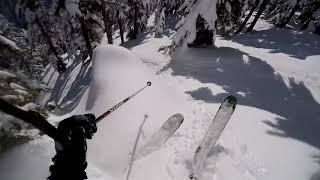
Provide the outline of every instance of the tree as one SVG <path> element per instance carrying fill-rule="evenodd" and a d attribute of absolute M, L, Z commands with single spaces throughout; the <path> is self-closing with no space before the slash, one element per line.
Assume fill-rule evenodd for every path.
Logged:
<path fill-rule="evenodd" d="M 105 31 L 107 35 L 108 42 L 109 44 L 113 44 L 112 31 L 112 24 L 111 19 L 109 13 L 110 15 L 110 8 L 107 9 L 105 0 L 101 0 L 101 4 L 103 17 L 105 27 Z"/>
<path fill-rule="evenodd" d="M 189 14 L 191 9 L 192 9 L 193 5 L 199 0 L 185 0 L 181 5 L 177 11 L 178 13 L 185 16 L 185 15 Z"/>
<path fill-rule="evenodd" d="M 39 43 L 45 43 L 47 44 L 49 48 L 48 50 L 55 55 L 57 63 L 58 64 L 60 64 L 59 72 L 64 72 L 66 68 L 63 62 L 61 57 L 59 55 L 60 53 L 55 43 L 56 41 L 52 38 L 53 36 L 51 34 L 47 25 L 50 24 L 50 13 L 49 9 L 45 6 L 44 2 L 39 0 L 20 0 L 17 4 L 16 10 L 17 8 L 20 16 L 24 16 L 27 22 L 28 38 L 28 42 L 32 45 Z"/>
<path fill-rule="evenodd" d="M 287 14 L 287 13 L 283 15 L 284 16 L 280 18 L 282 19 L 278 22 L 277 26 L 281 28 L 285 27 L 286 25 L 291 19 L 297 10 L 299 9 L 301 0 L 296 0 L 296 2 L 294 6 L 292 6 L 294 7 L 289 9 L 291 9 L 289 14 Z M 292 3 L 291 2 L 290 7 L 294 4 Z"/>
<path fill-rule="evenodd" d="M 263 0 L 255 17 L 248 29 L 247 28 L 246 33 L 252 31 L 256 23 L 266 8 L 270 0 Z"/>
<path fill-rule="evenodd" d="M 178 28 L 177 33 L 174 35 L 170 51 L 171 53 L 177 48 L 187 43 L 189 47 L 205 45 L 210 45 L 208 46 L 214 45 L 216 32 L 215 26 L 217 18 L 216 11 L 216 6 L 217 0 L 198 0 L 192 7 L 188 15 L 179 22 L 176 27 Z"/>
<path fill-rule="evenodd" d="M 249 13 L 238 29 L 235 34 L 235 35 L 241 32 L 242 30 L 246 25 L 248 21 L 257 7 L 258 7 L 259 3 L 260 0 L 255 0 L 254 4 L 253 4 Z"/>
<path fill-rule="evenodd" d="M 83 62 L 91 58 L 93 53 L 93 48 L 98 45 L 101 41 L 103 36 L 103 21 L 101 11 L 101 6 L 99 0 L 80 0 L 78 3 L 72 0 L 54 0 L 53 3 L 52 8 L 56 17 L 56 22 L 60 22 L 54 24 L 54 28 L 56 32 L 59 32 L 62 40 L 66 42 L 66 49 L 68 54 L 70 58 L 78 54 L 78 50 L 80 50 L 82 57 Z"/>
<path fill-rule="evenodd" d="M 139 32 L 139 27 L 141 31 L 145 29 L 148 15 L 148 11 L 147 4 L 144 3 L 143 0 L 128 0 L 128 5 L 130 9 L 128 13 L 128 20 L 127 18 L 129 32 L 128 33 L 128 37 L 131 39 L 136 39 Z"/>
<path fill-rule="evenodd" d="M 161 12 L 160 17 L 156 25 L 155 36 L 155 37 L 159 38 L 162 37 L 163 32 L 165 27 L 165 11 L 166 9 L 167 8 L 163 7 Z"/>
<path fill-rule="evenodd" d="M 317 22 L 318 18 L 319 20 L 320 3 L 320 2 L 319 2 L 312 0 L 306 0 L 301 3 L 301 13 L 298 17 L 297 19 L 298 19 L 300 25 L 300 29 L 302 30 L 307 29 L 311 21 Z"/>

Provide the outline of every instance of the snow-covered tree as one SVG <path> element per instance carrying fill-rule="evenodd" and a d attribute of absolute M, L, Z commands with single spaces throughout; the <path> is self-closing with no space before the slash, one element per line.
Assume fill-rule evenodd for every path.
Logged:
<path fill-rule="evenodd" d="M 160 38 L 162 36 L 165 26 L 165 13 L 166 9 L 167 8 L 163 7 L 158 21 L 156 25 L 155 33 L 155 37 Z"/>
<path fill-rule="evenodd" d="M 311 0 L 304 0 L 301 4 L 301 12 L 299 16 L 298 17 L 298 21 L 300 25 L 301 30 L 307 29 L 310 23 L 313 22 L 317 28 L 317 24 L 319 27 L 319 21 L 320 3 L 319 1 Z M 315 29 L 316 34 L 317 33 L 317 29 Z M 318 33 L 319 35 L 319 31 L 318 29 Z"/>
<path fill-rule="evenodd" d="M 178 10 L 177 10 L 179 14 L 184 15 L 190 14 L 189 13 L 193 6 L 197 1 L 198 0 L 185 0 L 181 5 Z"/>
<path fill-rule="evenodd" d="M 288 23 L 295 13 L 300 7 L 300 2 L 301 4 L 302 0 L 290 0 L 292 1 L 288 1 L 281 6 L 279 7 L 282 7 L 281 12 L 277 14 L 276 19 L 277 17 L 276 23 L 277 21 L 276 25 L 281 28 L 285 27 L 287 23 Z"/>
<path fill-rule="evenodd" d="M 288 0 L 290 1 L 282 0 L 277 1 L 275 0 L 271 0 L 270 4 L 267 10 L 267 17 L 269 17 L 269 22 L 273 23 L 274 24 L 278 27 L 282 28 L 285 27 L 292 19 L 296 20 L 294 22 L 299 24 L 300 28 L 303 30 L 307 28 L 311 22 L 315 25 L 315 29 L 317 27 L 318 15 L 317 15 L 320 8 L 320 4 L 319 0 Z"/>
<path fill-rule="evenodd" d="M 112 26 L 113 22 L 112 21 L 112 14 L 115 9 L 111 8 L 115 6 L 112 6 L 108 5 L 107 7 L 107 2 L 105 0 L 101 0 L 101 3 L 102 13 L 105 29 L 104 27 L 104 32 L 106 33 L 108 41 L 109 44 L 113 44 L 113 40 L 112 33 L 113 35 Z M 115 4 L 117 3 L 115 2 L 114 2 Z"/>
<path fill-rule="evenodd" d="M 247 7 L 248 1 L 246 0 L 219 0 L 217 4 L 217 14 L 218 18 L 217 23 L 218 25 L 221 29 L 221 33 L 223 34 L 227 34 L 233 29 L 238 26 L 241 22 L 242 17 L 243 17 L 248 6 Z"/>
<path fill-rule="evenodd" d="M 117 26 L 119 30 L 121 41 L 121 43 L 124 43 L 124 31 L 126 28 L 126 14 L 128 14 L 129 7 L 125 4 L 124 0 L 120 1 L 117 1 L 119 2 L 115 5 L 116 15 Z"/>
<path fill-rule="evenodd" d="M 217 0 L 197 0 L 191 8 L 189 14 L 180 21 L 177 25 L 177 32 L 173 38 L 171 48 L 171 52 L 176 48 L 181 46 L 187 43 L 189 47 L 200 46 L 204 45 L 209 46 L 214 45 L 215 39 L 216 30 L 215 26 L 217 18 L 216 11 L 216 6 Z"/>
<path fill-rule="evenodd" d="M 128 27 L 128 38 L 131 39 L 136 39 L 140 29 L 140 31 L 146 30 L 145 29 L 146 25 L 148 16 L 148 3 L 147 3 L 143 0 L 128 0 L 128 3 L 129 9 L 127 17 Z"/>
<path fill-rule="evenodd" d="M 62 53 L 59 49 L 57 44 L 58 40 L 50 27 L 52 23 L 51 15 L 50 13 L 50 9 L 47 7 L 45 2 L 41 0 L 19 0 L 16 6 L 16 11 L 17 15 L 22 17 L 26 19 L 27 25 L 27 41 L 31 47 L 38 48 L 43 48 L 39 51 L 46 51 L 47 57 L 51 57 L 51 54 L 53 54 L 56 60 L 55 60 L 60 72 L 64 72 L 66 68 L 63 63 L 62 59 L 59 55 Z"/>

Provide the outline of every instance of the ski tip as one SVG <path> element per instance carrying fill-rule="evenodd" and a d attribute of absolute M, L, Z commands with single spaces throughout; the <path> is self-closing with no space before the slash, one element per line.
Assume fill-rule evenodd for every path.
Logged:
<path fill-rule="evenodd" d="M 237 102 L 237 98 L 235 96 L 229 95 L 231 96 L 226 97 L 225 101 L 229 102 L 228 103 L 228 104 L 233 105 L 234 110 L 235 109 Z"/>

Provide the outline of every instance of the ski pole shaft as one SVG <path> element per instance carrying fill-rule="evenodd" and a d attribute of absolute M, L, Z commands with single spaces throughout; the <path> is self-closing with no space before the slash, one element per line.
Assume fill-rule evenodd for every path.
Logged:
<path fill-rule="evenodd" d="M 151 82 L 149 80 L 146 85 L 142 88 L 130 96 L 123 100 L 101 115 L 96 119 L 96 123 L 100 122 L 101 120 L 117 109 L 122 105 L 135 96 L 141 92 L 146 88 L 149 86 L 151 86 Z"/>

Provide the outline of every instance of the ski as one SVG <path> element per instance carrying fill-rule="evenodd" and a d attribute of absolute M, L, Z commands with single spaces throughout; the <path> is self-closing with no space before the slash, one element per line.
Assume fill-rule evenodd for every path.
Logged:
<path fill-rule="evenodd" d="M 154 133 L 151 137 L 142 147 L 138 152 L 136 158 L 135 157 L 136 160 L 142 157 L 144 157 L 159 149 L 172 135 L 181 125 L 183 122 L 184 118 L 182 114 L 177 113 L 170 117 L 166 121 L 159 130 Z"/>
<path fill-rule="evenodd" d="M 190 179 L 194 179 L 195 180 L 199 178 L 199 175 L 203 168 L 203 166 L 208 155 L 211 149 L 216 143 L 222 133 L 233 113 L 236 107 L 237 101 L 237 99 L 233 96 L 228 96 L 222 103 L 214 118 L 200 144 L 196 150 L 194 155 L 192 172 L 189 177 Z"/>

